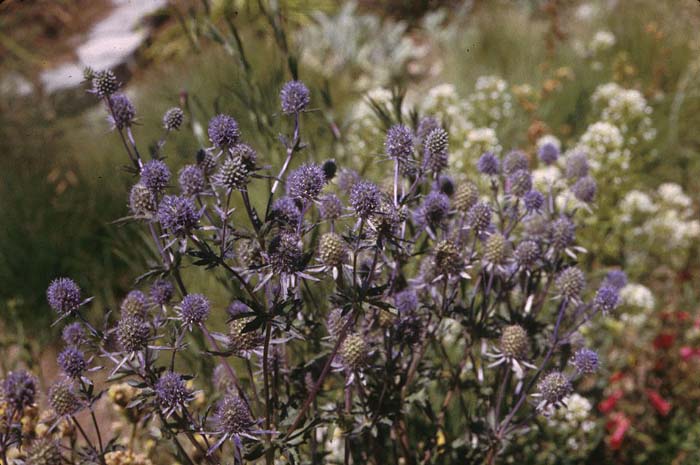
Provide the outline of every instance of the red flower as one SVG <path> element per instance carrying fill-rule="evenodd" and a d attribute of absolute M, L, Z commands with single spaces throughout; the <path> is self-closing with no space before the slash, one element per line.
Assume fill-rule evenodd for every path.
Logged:
<path fill-rule="evenodd" d="M 655 349 L 667 349 L 672 346 L 675 339 L 675 335 L 671 333 L 661 333 L 653 340 L 653 345 Z"/>
<path fill-rule="evenodd" d="M 663 398 L 659 393 L 651 389 L 647 389 L 646 392 L 648 398 L 650 402 L 660 415 L 665 416 L 669 413 L 672 407 L 670 403 Z"/>
<path fill-rule="evenodd" d="M 678 321 L 688 321 L 690 317 L 690 316 L 689 312 L 685 311 L 680 311 L 676 313 L 676 317 Z"/>
<path fill-rule="evenodd" d="M 606 414 L 613 410 L 618 402 L 624 395 L 623 391 L 620 389 L 614 392 L 609 396 L 599 403 L 598 409 L 603 413 Z"/>
<path fill-rule="evenodd" d="M 693 348 L 688 346 L 684 346 L 679 349 L 679 354 L 683 361 L 687 361 L 697 354 L 696 349 Z"/>
<path fill-rule="evenodd" d="M 608 444 L 611 449 L 616 450 L 620 448 L 625 435 L 631 425 L 631 421 L 622 413 L 614 414 L 614 417 L 607 427 L 612 431 L 608 437 Z"/>

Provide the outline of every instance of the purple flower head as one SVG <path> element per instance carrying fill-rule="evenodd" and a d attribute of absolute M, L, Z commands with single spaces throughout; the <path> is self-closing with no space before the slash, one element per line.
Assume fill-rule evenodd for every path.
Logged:
<path fill-rule="evenodd" d="M 178 179 L 181 191 L 184 195 L 191 196 L 201 193 L 205 188 L 206 183 L 204 174 L 200 167 L 192 164 L 191 165 L 187 165 L 181 169 Z"/>
<path fill-rule="evenodd" d="M 597 292 L 594 299 L 593 305 L 596 310 L 601 311 L 605 315 L 606 315 L 615 309 L 619 303 L 619 290 L 613 286 L 607 285 L 603 285 Z"/>
<path fill-rule="evenodd" d="M 157 217 L 162 226 L 173 235 L 183 237 L 198 225 L 200 214 L 191 198 L 182 196 L 166 195 L 161 202 L 158 210 Z"/>
<path fill-rule="evenodd" d="M 575 236 L 575 224 L 567 217 L 562 216 L 551 223 L 549 229 L 550 240 L 555 249 L 559 250 L 563 250 L 574 242 Z"/>
<path fill-rule="evenodd" d="M 492 211 L 488 203 L 484 202 L 478 202 L 467 212 L 467 223 L 469 227 L 478 233 L 480 233 L 487 230 L 491 223 Z"/>
<path fill-rule="evenodd" d="M 559 150 L 556 145 L 550 142 L 546 142 L 540 147 L 538 151 L 538 155 L 540 160 L 547 165 L 554 164 L 557 160 L 559 156 Z"/>
<path fill-rule="evenodd" d="M 156 193 L 160 193 L 167 187 L 171 177 L 171 173 L 167 165 L 161 160 L 154 159 L 145 163 L 141 171 L 141 183 L 147 187 L 152 191 Z"/>
<path fill-rule="evenodd" d="M 173 296 L 174 292 L 174 288 L 172 284 L 168 281 L 163 279 L 157 279 L 151 286 L 149 293 L 150 298 L 152 302 L 157 305 L 164 305 L 170 302 Z"/>
<path fill-rule="evenodd" d="M 190 328 L 202 324 L 208 317 L 210 310 L 210 302 L 203 294 L 187 294 L 177 308 L 179 316 L 184 326 Z"/>
<path fill-rule="evenodd" d="M 163 128 L 169 131 L 178 131 L 184 119 L 184 113 L 182 109 L 178 107 L 173 107 L 166 111 L 163 117 Z"/>
<path fill-rule="evenodd" d="M 398 293 L 394 297 L 394 304 L 399 314 L 409 313 L 414 312 L 418 309 L 419 303 L 417 295 L 414 291 L 410 289 L 406 289 Z"/>
<path fill-rule="evenodd" d="M 135 117 L 135 108 L 126 95 L 120 93 L 116 93 L 109 97 L 109 100 L 111 108 L 111 113 L 109 117 L 110 121 L 115 128 L 122 129 L 131 125 Z"/>
<path fill-rule="evenodd" d="M 26 407 L 32 405 L 35 401 L 37 389 L 37 382 L 34 376 L 24 370 L 18 370 L 9 373 L 2 383 L 2 388 L 3 400 L 13 407 L 18 411 L 22 411 Z"/>
<path fill-rule="evenodd" d="M 577 179 L 588 175 L 589 167 L 587 158 L 584 152 L 576 152 L 567 156 L 566 163 L 566 177 L 570 179 Z"/>
<path fill-rule="evenodd" d="M 506 175 L 511 175 L 518 171 L 524 170 L 527 171 L 529 166 L 528 160 L 526 156 L 523 152 L 518 150 L 515 150 L 508 153 L 505 157 L 503 163 L 503 170 Z"/>
<path fill-rule="evenodd" d="M 440 175 L 434 184 L 433 189 L 434 189 L 450 197 L 454 195 L 456 190 L 455 183 L 454 179 L 450 176 L 446 175 Z"/>
<path fill-rule="evenodd" d="M 276 200 L 273 204 L 271 210 L 271 217 L 281 228 L 289 230 L 296 230 L 302 220 L 301 211 L 298 206 L 296 201 L 288 196 L 284 196 Z"/>
<path fill-rule="evenodd" d="M 25 447 L 25 459 L 23 463 L 30 465 L 61 465 L 66 462 L 61 453 L 61 448 L 58 441 L 55 440 L 48 437 L 34 439 L 29 447 Z"/>
<path fill-rule="evenodd" d="M 62 332 L 62 337 L 65 343 L 71 346 L 77 347 L 83 344 L 87 341 L 84 329 L 81 323 L 75 322 L 65 326 Z"/>
<path fill-rule="evenodd" d="M 437 191 L 433 191 L 425 197 L 422 205 L 418 209 L 415 214 L 415 220 L 422 228 L 429 227 L 434 231 L 445 226 L 447 220 L 450 207 L 449 198 L 443 193 Z"/>
<path fill-rule="evenodd" d="M 523 197 L 532 190 L 532 178 L 530 174 L 527 170 L 521 169 L 522 170 L 517 170 L 508 175 L 506 182 L 506 190 L 512 195 L 519 197 Z"/>
<path fill-rule="evenodd" d="M 210 119 L 208 127 L 208 135 L 211 142 L 217 147 L 222 148 L 230 147 L 236 144 L 240 137 L 240 131 L 237 121 L 231 116 L 224 114 L 220 114 Z"/>
<path fill-rule="evenodd" d="M 156 383 L 154 389 L 156 401 L 158 405 L 165 413 L 166 417 L 186 406 L 192 399 L 192 392 L 187 388 L 181 375 L 173 372 L 165 372 Z"/>
<path fill-rule="evenodd" d="M 349 201 L 352 207 L 360 218 L 366 219 L 376 211 L 380 204 L 381 200 L 381 194 L 379 188 L 373 183 L 363 180 L 355 182 L 351 189 Z"/>
<path fill-rule="evenodd" d="M 627 276 L 625 272 L 621 270 L 613 270 L 608 272 L 603 282 L 602 286 L 609 286 L 615 288 L 619 290 L 626 286 L 628 282 Z"/>
<path fill-rule="evenodd" d="M 239 300 L 235 300 L 230 303 L 226 310 L 229 316 L 232 318 L 242 314 L 251 313 L 252 309 L 247 305 L 243 302 Z"/>
<path fill-rule="evenodd" d="M 576 370 L 580 374 L 591 374 L 597 372 L 599 365 L 599 357 L 596 351 L 586 348 L 581 348 L 572 356 L 572 363 Z"/>
<path fill-rule="evenodd" d="M 575 197 L 579 200 L 585 203 L 590 203 L 594 200 L 597 190 L 597 184 L 595 180 L 590 176 L 585 176 L 578 179 L 571 189 Z"/>
<path fill-rule="evenodd" d="M 61 370 L 69 377 L 75 379 L 79 378 L 86 369 L 87 365 L 83 352 L 74 347 L 68 347 L 59 354 L 57 358 L 57 362 Z"/>
<path fill-rule="evenodd" d="M 293 80 L 285 83 L 280 92 L 280 97 L 282 112 L 287 115 L 296 114 L 305 110 L 308 106 L 310 102 L 310 93 L 308 88 L 301 81 Z"/>
<path fill-rule="evenodd" d="M 339 198 L 335 194 L 331 193 L 327 194 L 320 198 L 320 202 L 318 206 L 320 215 L 322 219 L 327 220 L 334 220 L 338 219 L 341 215 L 343 210 L 343 206 Z"/>
<path fill-rule="evenodd" d="M 72 279 L 66 278 L 58 278 L 51 282 L 47 290 L 47 299 L 50 307 L 60 315 L 64 315 L 77 309 L 81 302 L 81 291 L 78 285 Z"/>
<path fill-rule="evenodd" d="M 398 124 L 391 127 L 387 132 L 384 145 L 386 154 L 390 157 L 395 159 L 402 160 L 410 159 L 412 157 L 414 148 L 414 136 L 411 130 L 406 125 Z"/>
<path fill-rule="evenodd" d="M 544 203 L 545 199 L 543 194 L 536 190 L 531 190 L 523 196 L 523 203 L 527 212 L 535 212 L 540 211 Z"/>
<path fill-rule="evenodd" d="M 59 418 L 73 415 L 82 409 L 84 403 L 76 392 L 72 381 L 68 379 L 61 379 L 53 384 L 50 388 L 47 395 L 49 404 Z"/>
<path fill-rule="evenodd" d="M 497 157 L 491 152 L 485 152 L 479 159 L 477 163 L 477 168 L 480 173 L 488 175 L 497 175 L 500 170 L 500 163 Z"/>
<path fill-rule="evenodd" d="M 292 198 L 306 200 L 315 200 L 320 194 L 326 183 L 326 176 L 321 166 L 313 163 L 302 165 L 288 175 L 286 182 L 287 194 Z"/>

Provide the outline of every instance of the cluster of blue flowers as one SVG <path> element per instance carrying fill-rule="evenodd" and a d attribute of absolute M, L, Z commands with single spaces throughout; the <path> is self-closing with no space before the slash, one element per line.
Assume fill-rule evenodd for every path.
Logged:
<path fill-rule="evenodd" d="M 58 278 L 49 285 L 46 299 L 64 325 L 65 348 L 56 360 L 63 374 L 46 392 L 55 419 L 71 419 L 83 430 L 75 415 L 84 409 L 93 413 L 98 394 L 89 373 L 105 369 L 109 381 L 127 379 L 139 392 L 131 406 L 143 412 L 143 423 L 156 422 L 173 442 L 179 463 L 241 463 L 264 456 L 270 465 L 280 456 L 292 458 L 322 453 L 316 438 L 334 424 L 343 429 L 346 452 L 363 461 L 357 447 L 369 439 L 382 448 L 398 440 L 400 448 L 387 447 L 386 459 L 413 464 L 438 452 L 438 442 L 414 438 L 407 422 L 428 422 L 436 433 L 455 434 L 452 459 L 492 460 L 508 448 L 508 438 L 527 426 L 531 416 L 564 406 L 580 377 L 595 375 L 599 356 L 584 344 L 579 331 L 598 314 L 612 314 L 618 304 L 625 273 L 612 271 L 596 289 L 577 262 L 584 251 L 575 246 L 575 219 L 558 211 L 554 197 L 564 188 L 586 205 L 594 201 L 597 188 L 582 154 L 571 155 L 565 164 L 570 186 L 553 185 L 544 193 L 534 188 L 528 154 L 514 149 L 501 159 L 488 151 L 477 160 L 471 173 L 450 173 L 448 126 L 428 114 L 411 125 L 399 121 L 387 128 L 382 159 L 393 166 L 389 178 L 374 181 L 332 159 L 319 164 L 305 157 L 299 121 L 310 111 L 311 93 L 301 81 L 290 81 L 280 89 L 281 111 L 293 127 L 293 135 L 280 138 L 286 155 L 277 173 L 262 165 L 234 117 L 222 113 L 211 118 L 207 131 L 211 145 L 178 172 L 176 193 L 171 170 L 156 150 L 153 160 L 143 161 L 130 128 L 136 112 L 110 72 L 93 74 L 93 93 L 104 101 L 115 130 L 121 133 L 136 176 L 129 198 L 130 218 L 147 229 L 160 263 L 146 274 L 149 286 L 131 291 L 101 329 L 91 325 L 80 287 L 70 278 Z M 39 441 L 16 430 L 22 411 L 37 401 L 36 379 L 24 371 L 15 371 L 3 380 L 4 416 L 11 426 L 0 432 L 0 449 Z M 201 266 L 232 288 L 229 308 L 219 307 L 190 282 L 184 266 Z M 79 455 L 100 463 L 119 443 L 85 436 L 72 444 Z M 162 121 L 168 135 L 181 129 L 186 116 L 180 108 L 167 109 Z M 184 370 L 194 356 L 215 373 L 211 380 Z M 552 165 L 560 156 L 556 146 L 544 145 L 539 152 L 539 162 Z M 194 407 L 194 381 L 204 390 L 206 407 Z M 251 198 L 248 186 L 259 180 L 265 195 Z M 417 394 L 429 387 L 440 400 L 436 405 Z M 217 314 L 227 321 L 224 331 L 209 319 Z M 447 416 L 461 431 L 448 431 Z M 455 405 L 470 403 L 467 416 Z"/>

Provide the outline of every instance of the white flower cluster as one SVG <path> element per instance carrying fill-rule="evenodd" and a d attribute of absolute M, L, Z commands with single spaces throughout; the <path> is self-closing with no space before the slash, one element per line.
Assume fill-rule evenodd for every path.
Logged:
<path fill-rule="evenodd" d="M 680 185 L 673 183 L 664 183 L 659 186 L 655 192 L 649 194 L 636 190 L 628 192 L 620 203 L 621 219 L 629 234 L 628 246 L 630 259 L 638 266 L 644 266 L 651 253 L 661 254 L 667 259 L 663 261 L 674 267 L 681 267 L 685 262 L 692 246 L 700 237 L 700 222 L 695 217 L 691 199 L 684 192 Z"/>
<path fill-rule="evenodd" d="M 656 131 L 652 124 L 651 116 L 652 110 L 639 90 L 623 88 L 615 83 L 607 83 L 599 86 L 592 95 L 592 103 L 599 112 L 601 120 L 615 125 L 620 131 L 627 145 L 636 145 L 640 139 L 644 141 L 651 141 L 656 135 Z"/>
<path fill-rule="evenodd" d="M 467 100 L 468 106 L 468 119 L 477 126 L 497 128 L 499 123 L 505 118 L 511 117 L 513 113 L 512 98 L 509 92 L 506 81 L 497 76 L 482 76 L 477 79 L 474 92 L 470 94 Z"/>
<path fill-rule="evenodd" d="M 613 33 L 609 31 L 601 30 L 596 32 L 591 40 L 588 45 L 587 50 L 592 56 L 596 56 L 600 54 L 608 51 L 613 48 L 616 43 L 616 39 Z"/>
<path fill-rule="evenodd" d="M 625 325 L 638 327 L 643 325 L 647 320 L 649 315 L 654 309 L 656 303 L 652 291 L 648 288 L 640 284 L 634 283 L 629 283 L 620 290 L 620 296 L 621 306 L 618 315 L 619 322 Z"/>
<path fill-rule="evenodd" d="M 567 438 L 566 442 L 568 448 L 572 450 L 579 450 L 586 447 L 593 435 L 597 433 L 597 423 L 592 419 L 591 415 L 592 405 L 589 400 L 577 393 L 573 393 L 565 398 L 562 403 L 562 407 L 557 409 L 552 406 L 545 413 L 549 426 L 559 434 L 564 434 Z"/>
<path fill-rule="evenodd" d="M 630 152 L 624 145 L 624 139 L 619 129 L 614 125 L 608 122 L 603 121 L 599 121 L 590 125 L 581 137 L 577 145 L 576 150 L 582 150 L 588 157 L 590 167 L 595 171 L 616 165 L 624 169 L 628 169 Z"/>

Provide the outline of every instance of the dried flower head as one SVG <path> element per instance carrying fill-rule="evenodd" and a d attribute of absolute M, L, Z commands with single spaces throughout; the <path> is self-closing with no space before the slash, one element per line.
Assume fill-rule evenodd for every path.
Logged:
<path fill-rule="evenodd" d="M 115 93 L 119 89 L 120 85 L 114 73 L 110 70 L 101 70 L 93 73 L 92 80 L 92 91 L 100 98 L 108 97 Z"/>
<path fill-rule="evenodd" d="M 121 318 L 117 326 L 116 332 L 118 341 L 123 351 L 130 353 L 142 350 L 147 346 L 150 335 L 150 329 L 147 323 L 142 317 L 135 315 L 129 315 Z"/>
<path fill-rule="evenodd" d="M 120 308 L 122 316 L 131 315 L 144 316 L 148 308 L 148 300 L 145 294 L 142 291 L 134 290 L 129 292 L 121 304 Z"/>
<path fill-rule="evenodd" d="M 500 350 L 505 357 L 520 360 L 526 359 L 530 350 L 530 345 L 528 335 L 524 328 L 518 325 L 508 325 L 503 330 L 500 339 Z"/>
<path fill-rule="evenodd" d="M 567 396 L 572 392 L 572 388 L 571 383 L 567 377 L 562 372 L 555 371 L 548 374 L 538 382 L 538 391 L 544 405 L 557 405 Z"/>
<path fill-rule="evenodd" d="M 578 301 L 583 290 L 584 290 L 586 283 L 584 274 L 578 267 L 572 266 L 561 271 L 557 277 L 556 282 L 556 286 L 559 293 L 563 298 L 574 301 Z"/>
<path fill-rule="evenodd" d="M 63 465 L 63 459 L 58 442 L 50 438 L 40 438 L 33 441 L 31 445 L 27 448 L 25 462 L 28 465 Z"/>
<path fill-rule="evenodd" d="M 510 244 L 503 234 L 497 232 L 490 235 L 485 241 L 483 253 L 483 258 L 485 262 L 496 265 L 503 264 L 509 256 L 511 248 Z"/>
<path fill-rule="evenodd" d="M 129 206 L 131 211 L 134 215 L 151 217 L 155 212 L 157 207 L 156 202 L 156 198 L 154 192 L 141 182 L 139 182 L 132 187 L 129 198 Z"/>
<path fill-rule="evenodd" d="M 518 197 L 522 197 L 531 192 L 532 186 L 532 178 L 530 174 L 527 170 L 517 170 L 512 172 L 509 175 L 506 182 L 507 190 L 511 195 Z"/>
<path fill-rule="evenodd" d="M 346 368 L 352 371 L 359 369 L 367 362 L 368 352 L 368 348 L 366 340 L 362 335 L 355 333 L 347 335 L 338 351 L 343 364 Z"/>
<path fill-rule="evenodd" d="M 59 417 L 68 416 L 73 415 L 82 409 L 83 405 L 83 401 L 82 400 L 75 391 L 73 384 L 69 379 L 61 379 L 53 384 L 48 391 L 48 401 L 50 406 Z"/>
<path fill-rule="evenodd" d="M 477 186 L 473 183 L 469 181 L 465 181 L 458 186 L 453 199 L 454 208 L 461 212 L 468 212 L 471 207 L 474 206 L 479 199 L 479 192 Z"/>
<path fill-rule="evenodd" d="M 448 155 L 449 141 L 448 132 L 441 128 L 436 128 L 429 133 L 424 143 L 424 155 L 427 168 L 432 172 L 439 173 L 447 167 L 449 154 Z"/>
<path fill-rule="evenodd" d="M 163 128 L 169 131 L 177 131 L 181 126 L 183 122 L 184 118 L 184 113 L 182 109 L 178 107 L 174 107 L 167 110 L 164 115 L 162 120 Z"/>
<path fill-rule="evenodd" d="M 348 254 L 348 248 L 341 236 L 333 232 L 329 232 L 322 235 L 319 241 L 319 258 L 324 265 L 332 267 L 336 267 L 340 266 L 346 262 Z"/>
<path fill-rule="evenodd" d="M 213 179 L 215 183 L 228 189 L 237 190 L 241 190 L 245 188 L 249 182 L 249 170 L 244 160 L 240 155 L 233 155 L 226 156 L 224 161 Z"/>
<path fill-rule="evenodd" d="M 467 225 L 475 231 L 479 233 L 487 230 L 491 223 L 492 213 L 490 205 L 485 202 L 479 202 L 470 208 L 467 215 Z"/>

